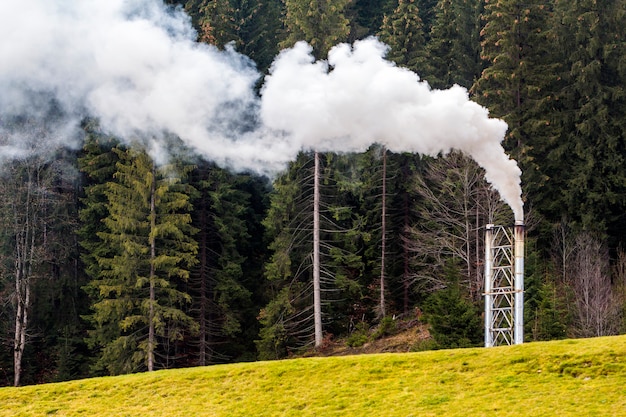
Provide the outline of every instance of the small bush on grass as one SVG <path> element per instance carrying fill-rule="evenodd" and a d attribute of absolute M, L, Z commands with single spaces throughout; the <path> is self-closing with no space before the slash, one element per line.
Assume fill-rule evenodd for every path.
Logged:
<path fill-rule="evenodd" d="M 397 327 L 396 322 L 393 318 L 389 316 L 385 316 L 381 321 L 379 325 L 375 331 L 372 335 L 372 339 L 375 340 L 379 339 L 383 337 L 392 335 L 396 333 Z"/>
<path fill-rule="evenodd" d="M 361 321 L 356 327 L 354 331 L 347 337 L 346 342 L 347 346 L 352 347 L 358 347 L 362 346 L 369 341 L 369 329 L 367 324 Z"/>

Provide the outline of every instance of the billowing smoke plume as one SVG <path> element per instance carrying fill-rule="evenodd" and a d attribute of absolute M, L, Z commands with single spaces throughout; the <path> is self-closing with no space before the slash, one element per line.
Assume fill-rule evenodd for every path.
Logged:
<path fill-rule="evenodd" d="M 156 153 L 165 137 L 177 136 L 200 154 L 222 165 L 261 172 L 277 172 L 301 150 L 338 151 L 363 151 L 373 143 L 383 144 L 392 151 L 408 151 L 434 155 L 457 149 L 474 158 L 486 171 L 486 177 L 513 209 L 517 220 L 523 219 L 519 167 L 505 153 L 501 145 L 507 126 L 503 121 L 488 118 L 487 110 L 469 100 L 466 89 L 432 90 L 415 75 L 383 59 L 387 48 L 374 38 L 332 49 L 326 61 L 315 61 L 307 44 L 301 43 L 277 56 L 259 99 L 252 88 L 259 77 L 250 60 L 232 50 L 221 51 L 197 42 L 189 18 L 179 9 L 168 8 L 158 0 L 2 0 L 0 6 L 0 158 L 18 155 L 28 149 L 48 149 L 74 142 L 79 146 L 79 122 L 87 116 L 97 118 L 103 129 L 126 140 L 143 141 Z"/>
<path fill-rule="evenodd" d="M 104 129 L 128 140 L 150 140 L 164 137 L 164 133 L 179 136 L 209 157 L 224 164 L 231 152 L 236 158 L 239 154 L 230 143 L 233 122 L 237 123 L 257 105 L 253 86 L 259 76 L 248 59 L 232 51 L 221 52 L 212 47 L 194 42 L 195 34 L 186 15 L 178 9 L 167 8 L 158 0 L 91 0 L 85 1 L 63 0 L 3 0 L 0 4 L 0 115 L 5 131 L 13 119 L 26 116 L 27 127 L 37 120 L 44 124 L 71 125 L 75 127 L 84 116 L 97 117 Z M 25 144 L 24 133 L 13 130 L 6 146 L 12 150 L 24 145 L 37 148 L 55 143 L 32 143 L 36 138 Z M 67 142 L 68 136 L 53 135 L 56 142 Z"/>
<path fill-rule="evenodd" d="M 353 48 L 346 44 L 338 45 L 330 51 L 327 61 L 315 62 L 310 47 L 305 43 L 298 43 L 294 48 L 282 52 L 275 61 L 264 88 L 261 112 L 263 122 L 270 128 L 286 131 L 297 148 L 314 149 L 321 151 L 363 151 L 373 143 L 379 143 L 396 152 L 408 151 L 434 156 L 454 150 L 459 150 L 470 156 L 486 170 L 486 178 L 500 193 L 502 197 L 513 209 L 517 219 L 522 220 L 522 209 L 520 179 L 521 172 L 516 163 L 507 156 L 501 144 L 508 126 L 503 121 L 489 118 L 486 109 L 469 100 L 467 91 L 457 85 L 447 90 L 433 90 L 413 72 L 397 67 L 383 58 L 387 47 L 373 38 L 355 43 Z"/>

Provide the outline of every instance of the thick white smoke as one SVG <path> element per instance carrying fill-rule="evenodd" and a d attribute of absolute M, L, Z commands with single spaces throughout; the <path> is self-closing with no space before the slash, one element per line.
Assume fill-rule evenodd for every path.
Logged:
<path fill-rule="evenodd" d="M 500 146 L 507 127 L 503 121 L 489 118 L 487 110 L 469 100 L 466 89 L 432 90 L 414 73 L 397 67 L 384 59 L 386 47 L 375 39 L 334 47 L 326 61 L 315 61 L 307 44 L 301 43 L 277 56 L 259 99 L 252 88 L 259 77 L 250 60 L 232 50 L 223 51 L 197 42 L 188 17 L 182 11 L 166 7 L 158 0 L 3 0 L 0 4 L 0 139 L 0 154 L 17 153 L 24 147 L 48 148 L 68 144 L 68 139 L 77 138 L 79 121 L 86 116 L 97 117 L 105 130 L 128 140 L 158 141 L 173 134 L 204 156 L 222 165 L 262 172 L 278 171 L 302 149 L 343 152 L 364 150 L 373 143 L 385 144 L 392 151 L 407 151 L 435 155 L 457 149 L 469 155 L 486 170 L 486 178 L 514 210 L 517 221 L 522 219 L 520 170 Z M 46 124 L 46 135 L 22 127 Z M 164 149 L 159 143 L 146 143 L 151 150 Z M 14 128 L 16 118 L 29 121 Z"/>
<path fill-rule="evenodd" d="M 76 126 L 84 116 L 97 117 L 104 129 L 128 140 L 150 140 L 164 137 L 164 133 L 178 135 L 194 148 L 221 164 L 240 155 L 232 145 L 233 123 L 240 126 L 244 117 L 258 105 L 253 88 L 259 76 L 249 59 L 231 50 L 220 51 L 213 47 L 195 42 L 195 35 L 188 17 L 181 10 L 168 8 L 156 0 L 3 0 L 0 4 L 0 122 L 4 121 L 4 131 L 14 116 L 23 116 L 49 124 L 52 113 L 66 125 Z M 11 149 L 24 145 L 24 132 L 5 133 Z M 41 147 L 44 143 L 29 143 L 28 147 Z M 67 135 L 58 142 L 67 143 Z"/>
<path fill-rule="evenodd" d="M 414 73 L 396 66 L 383 58 L 388 48 L 375 39 L 371 38 L 354 43 L 354 48 L 346 44 L 338 45 L 331 50 L 327 61 L 314 62 L 311 46 L 300 42 L 293 48 L 282 52 L 275 61 L 264 86 L 261 113 L 263 122 L 270 128 L 288 132 L 292 141 L 298 149 L 315 149 L 321 151 L 363 151 L 373 143 L 379 143 L 396 152 L 410 151 L 433 156 L 459 150 L 470 156 L 485 169 L 487 180 L 499 191 L 501 196 L 512 208 L 517 220 L 523 220 L 520 180 L 521 172 L 515 161 L 507 156 L 501 144 L 507 129 L 506 123 L 498 119 L 488 118 L 488 110 L 469 100 L 467 91 L 457 85 L 447 90 L 433 90 Z"/>

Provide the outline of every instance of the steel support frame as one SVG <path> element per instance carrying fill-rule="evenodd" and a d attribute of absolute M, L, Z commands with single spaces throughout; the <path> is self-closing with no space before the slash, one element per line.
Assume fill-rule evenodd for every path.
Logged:
<path fill-rule="evenodd" d="M 523 343 L 523 279 L 524 225 L 516 223 L 514 231 L 509 228 L 490 224 L 486 226 L 485 243 L 485 333 L 484 339 L 485 347 L 518 344 Z"/>

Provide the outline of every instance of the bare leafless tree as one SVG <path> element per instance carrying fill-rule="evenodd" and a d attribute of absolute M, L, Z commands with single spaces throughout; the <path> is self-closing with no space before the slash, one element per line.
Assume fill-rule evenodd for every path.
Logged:
<path fill-rule="evenodd" d="M 62 198 L 58 190 L 61 172 L 57 164 L 38 157 L 32 157 L 7 163 L 3 166 L 2 179 L 0 186 L 0 224 L 2 228 L 5 252 L 3 257 L 12 259 L 13 268 L 5 268 L 2 272 L 7 280 L 12 282 L 11 303 L 14 316 L 13 348 L 14 364 L 14 385 L 19 386 L 21 377 L 23 356 L 31 332 L 30 324 L 33 290 L 36 281 L 49 276 L 51 272 L 49 267 L 62 250 L 61 236 L 54 231 L 57 224 Z"/>
<path fill-rule="evenodd" d="M 620 327 L 617 331 L 621 333 L 626 331 L 626 252 L 621 246 L 618 250 L 617 256 L 613 268 L 613 272 L 612 276 L 613 280 L 613 284 L 615 288 L 617 301 L 619 308 L 619 315 L 618 319 Z"/>
<path fill-rule="evenodd" d="M 571 229 L 571 226 L 565 217 L 558 223 L 554 229 L 550 256 L 556 272 L 560 278 L 560 282 L 564 283 L 568 281 L 569 274 L 572 270 L 572 260 L 575 255 L 575 242 L 576 238 L 574 233 Z"/>
<path fill-rule="evenodd" d="M 589 232 L 580 232 L 575 238 L 567 256 L 563 258 L 565 262 L 564 270 L 567 283 L 573 294 L 572 306 L 574 314 L 574 325 L 573 332 L 575 336 L 584 337 L 590 337 L 616 334 L 620 326 L 619 319 L 620 305 L 615 286 L 611 281 L 609 255 L 608 250 L 600 238 Z"/>
<path fill-rule="evenodd" d="M 416 177 L 414 187 L 421 199 L 420 219 L 409 231 L 405 244 L 413 255 L 414 266 L 422 287 L 426 289 L 437 289 L 446 285 L 443 270 L 447 262 L 452 259 L 459 263 L 462 275 L 462 281 L 475 301 L 480 299 L 483 287 L 482 244 L 485 225 L 512 216 L 496 191 L 491 188 L 484 178 L 484 171 L 474 162 L 460 153 L 453 153 L 447 156 L 431 161 L 423 175 Z"/>

